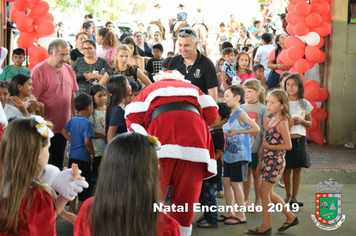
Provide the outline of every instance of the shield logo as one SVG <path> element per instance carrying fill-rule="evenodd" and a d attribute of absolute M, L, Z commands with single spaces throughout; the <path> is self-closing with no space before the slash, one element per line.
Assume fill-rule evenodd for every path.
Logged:
<path fill-rule="evenodd" d="M 194 74 L 195 79 L 196 78 L 200 78 L 201 77 L 201 73 L 200 69 L 196 69 L 195 73 Z"/>
<path fill-rule="evenodd" d="M 341 213 L 341 195 L 340 193 L 336 194 L 324 193 L 316 193 L 316 217 L 319 222 L 325 224 L 333 224 L 339 221 L 342 216 Z"/>

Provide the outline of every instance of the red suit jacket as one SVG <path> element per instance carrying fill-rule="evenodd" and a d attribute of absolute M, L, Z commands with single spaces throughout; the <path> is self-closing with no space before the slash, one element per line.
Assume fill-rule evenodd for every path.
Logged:
<path fill-rule="evenodd" d="M 127 127 L 131 130 L 131 124 L 136 123 L 141 125 L 146 129 L 148 133 L 157 137 L 160 141 L 162 145 L 161 149 L 157 151 L 158 158 L 172 158 L 196 162 L 207 163 L 207 171 L 204 178 L 215 176 L 217 171 L 214 148 L 208 125 L 212 124 L 218 116 L 218 108 L 213 98 L 205 94 L 196 86 L 184 81 L 172 79 L 163 79 L 148 86 L 138 95 L 132 103 L 127 106 L 125 114 Z M 179 110 L 165 112 L 155 118 L 151 122 L 151 115 L 155 108 L 165 103 L 181 102 L 193 104 L 197 109 L 201 115 L 191 111 Z"/>

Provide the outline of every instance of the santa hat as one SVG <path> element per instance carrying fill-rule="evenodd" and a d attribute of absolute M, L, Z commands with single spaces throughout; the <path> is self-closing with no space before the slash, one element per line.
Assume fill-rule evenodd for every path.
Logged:
<path fill-rule="evenodd" d="M 165 79 L 170 79 L 179 80 L 183 81 L 191 83 L 190 82 L 190 81 L 184 79 L 184 75 L 182 75 L 179 71 L 175 70 L 170 70 L 166 71 L 161 71 L 153 77 L 156 82 Z"/>

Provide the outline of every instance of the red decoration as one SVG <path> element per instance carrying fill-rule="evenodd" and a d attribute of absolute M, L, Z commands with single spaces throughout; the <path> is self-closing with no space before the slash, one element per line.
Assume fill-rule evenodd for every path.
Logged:
<path fill-rule="evenodd" d="M 34 50 L 32 58 L 36 60 L 37 61 L 42 62 L 44 60 L 48 58 L 48 53 L 47 49 L 46 49 L 43 47 L 38 47 Z"/>
<path fill-rule="evenodd" d="M 27 1 L 31 4 L 36 4 L 40 2 L 42 0 L 29 0 Z"/>
<path fill-rule="evenodd" d="M 318 126 L 318 121 L 315 119 L 316 118 L 312 116 L 312 121 L 311 119 L 312 124 L 311 127 L 308 128 L 308 130 L 313 130 L 317 128 Z"/>
<path fill-rule="evenodd" d="M 330 24 L 327 23 L 322 21 L 317 27 L 311 27 L 310 30 L 313 31 L 317 32 L 320 36 L 320 37 L 324 37 L 328 35 L 328 33 L 329 35 L 331 31 L 331 27 Z"/>
<path fill-rule="evenodd" d="M 307 25 L 311 27 L 315 27 L 319 25 L 321 23 L 322 19 L 320 15 L 314 12 L 307 15 L 305 20 Z"/>
<path fill-rule="evenodd" d="M 330 16 L 328 13 L 321 16 L 322 21 L 323 21 L 327 23 L 330 21 Z"/>
<path fill-rule="evenodd" d="M 320 48 L 324 45 L 325 41 L 323 37 L 320 37 L 320 42 L 315 46 L 319 48 Z"/>
<path fill-rule="evenodd" d="M 295 5 L 291 3 L 290 2 L 287 6 L 288 13 L 289 12 L 295 11 L 294 10 Z"/>
<path fill-rule="evenodd" d="M 22 32 L 18 38 L 17 43 L 19 48 L 25 49 L 30 47 L 33 43 L 35 39 L 35 33 L 33 32 Z"/>
<path fill-rule="evenodd" d="M 327 113 L 324 109 L 320 108 L 317 108 L 317 110 L 314 116 L 312 117 L 314 118 L 319 122 L 324 121 L 327 117 Z"/>
<path fill-rule="evenodd" d="M 323 146 L 325 142 L 324 141 L 323 133 L 321 129 L 318 126 L 316 129 L 312 130 L 309 131 L 309 134 L 312 140 L 316 143 L 321 146 Z"/>
<path fill-rule="evenodd" d="M 319 83 L 315 80 L 309 80 L 305 83 L 305 87 L 312 86 L 318 88 L 319 88 Z"/>
<path fill-rule="evenodd" d="M 304 56 L 304 48 L 302 48 L 295 46 L 293 46 L 287 49 L 287 55 L 291 61 L 295 61 L 294 62 L 298 60 L 299 59 Z"/>
<path fill-rule="evenodd" d="M 303 48 L 305 47 L 305 43 L 299 38 L 295 36 L 290 36 L 285 39 L 284 43 L 287 48 L 292 48 L 290 47 L 294 46 L 298 47 Z"/>
<path fill-rule="evenodd" d="M 318 15 L 323 15 L 329 12 L 330 9 L 330 5 L 326 2 L 321 2 L 319 3 L 313 4 L 311 8 L 311 11 L 320 14 Z"/>
<path fill-rule="evenodd" d="M 34 22 L 35 25 L 39 25 L 39 23 L 43 22 L 41 21 L 47 20 L 52 22 L 54 21 L 54 17 L 51 13 L 47 13 L 41 16 L 35 17 Z"/>
<path fill-rule="evenodd" d="M 21 17 L 20 17 L 17 22 L 16 24 L 17 28 L 20 32 L 25 32 L 33 28 L 32 27 L 33 22 L 31 17 L 26 15 Z"/>
<path fill-rule="evenodd" d="M 32 57 L 30 56 L 32 56 L 34 51 L 36 48 L 36 47 L 33 43 L 28 49 L 28 56 Z"/>
<path fill-rule="evenodd" d="M 306 46 L 305 51 L 305 55 L 306 59 L 312 62 L 314 62 L 318 60 L 320 56 L 320 51 L 318 47 L 314 46 Z"/>
<path fill-rule="evenodd" d="M 41 22 L 38 26 L 36 30 L 36 33 L 40 35 L 49 35 L 53 33 L 55 29 L 54 23 L 50 21 L 46 20 L 45 20 Z"/>
<path fill-rule="evenodd" d="M 317 59 L 316 63 L 320 63 L 319 64 L 324 62 L 326 60 L 326 56 L 325 52 L 321 51 L 320 52 L 320 56 L 318 60 Z"/>
<path fill-rule="evenodd" d="M 15 0 L 14 5 L 15 9 L 17 9 L 19 11 L 26 11 L 29 6 L 27 0 Z"/>
<path fill-rule="evenodd" d="M 290 24 L 288 24 L 286 28 L 286 30 L 290 35 L 294 35 L 294 25 Z"/>
<path fill-rule="evenodd" d="M 294 73 L 299 73 L 295 66 L 294 66 L 288 71 L 293 74 Z"/>
<path fill-rule="evenodd" d="M 313 110 L 311 112 L 312 116 L 313 115 L 316 113 L 317 107 L 316 103 L 313 101 L 309 101 L 312 106 L 313 106 Z"/>
<path fill-rule="evenodd" d="M 314 101 L 316 101 L 320 102 L 326 100 L 328 97 L 328 91 L 324 88 L 318 88 L 319 94 L 318 98 Z"/>
<path fill-rule="evenodd" d="M 12 21 L 16 24 L 17 24 L 17 20 L 22 17 L 26 15 L 24 11 L 19 11 L 15 9 L 10 16 L 11 21 Z"/>
<path fill-rule="evenodd" d="M 297 23 L 303 22 L 305 21 L 305 17 L 303 16 L 301 16 L 295 12 L 291 11 L 293 12 L 288 13 L 286 17 L 288 23 L 294 25 L 299 24 Z"/>
<path fill-rule="evenodd" d="M 296 70 L 297 68 L 298 73 L 304 73 L 309 70 L 309 62 L 305 59 L 302 58 L 298 60 L 295 64 Z"/>
<path fill-rule="evenodd" d="M 282 61 L 284 65 L 290 66 L 295 64 L 295 61 L 293 61 L 289 58 L 287 54 L 287 50 L 284 50 L 282 51 L 280 56 Z"/>
<path fill-rule="evenodd" d="M 311 10 L 311 6 L 305 1 L 301 1 L 296 4 L 294 9 L 296 13 L 302 16 L 305 16 L 309 14 Z"/>
<path fill-rule="evenodd" d="M 308 86 L 306 87 L 305 88 L 304 97 L 309 101 L 314 101 L 318 98 L 319 94 L 319 92 L 318 88 L 317 88 L 313 86 Z"/>
<path fill-rule="evenodd" d="M 303 36 L 307 34 L 310 30 L 308 25 L 303 21 L 304 22 L 301 22 L 295 25 L 294 29 L 294 33 L 299 36 Z"/>
<path fill-rule="evenodd" d="M 48 3 L 44 1 L 40 1 L 39 3 L 34 6 L 31 10 L 30 15 L 33 16 L 37 15 L 40 16 L 45 14 L 49 11 L 50 7 Z"/>

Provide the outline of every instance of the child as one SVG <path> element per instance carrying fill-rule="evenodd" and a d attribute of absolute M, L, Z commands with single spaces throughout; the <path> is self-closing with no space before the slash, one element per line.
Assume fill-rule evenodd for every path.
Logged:
<path fill-rule="evenodd" d="M 153 45 L 153 55 L 154 57 L 148 60 L 145 68 L 148 74 L 148 76 L 152 83 L 154 82 L 153 76 L 157 74 L 161 69 L 162 71 L 162 65 L 163 57 L 162 59 L 163 50 L 163 46 L 160 44 L 155 44 L 157 45 Z"/>
<path fill-rule="evenodd" d="M 154 33 L 154 37 L 152 43 L 152 47 L 157 44 L 161 44 L 162 34 L 160 31 L 155 31 Z"/>
<path fill-rule="evenodd" d="M 137 96 L 140 92 L 142 89 L 142 87 L 140 83 L 133 80 L 128 80 L 131 87 L 131 93 L 132 94 L 128 95 L 128 100 L 127 104 L 131 103 Z"/>
<path fill-rule="evenodd" d="M 228 32 L 225 29 L 225 25 L 223 21 L 220 25 L 220 30 L 217 34 L 217 35 L 214 45 L 216 45 L 216 43 L 219 39 L 219 52 L 221 53 L 223 49 L 222 46 L 223 43 L 227 41 Z"/>
<path fill-rule="evenodd" d="M 221 90 L 225 91 L 225 89 L 229 86 L 233 84 L 235 85 L 240 84 L 240 80 L 239 82 L 236 73 L 236 71 L 232 63 L 233 63 L 234 57 L 234 53 L 232 48 L 225 48 L 222 52 L 222 57 L 225 61 L 223 65 L 223 67 L 221 71 L 221 76 L 222 83 Z"/>
<path fill-rule="evenodd" d="M 63 38 L 64 36 L 64 31 L 63 22 L 59 22 L 58 25 L 57 34 L 57 38 Z"/>
<path fill-rule="evenodd" d="M 255 77 L 254 72 L 249 69 L 250 65 L 250 57 L 248 53 L 244 52 L 240 52 L 238 55 L 234 66 L 237 74 L 238 80 L 240 79 L 241 80 L 241 84 L 243 84 L 245 80 Z"/>
<path fill-rule="evenodd" d="M 249 197 L 251 182 L 251 172 L 253 176 L 254 187 L 255 193 L 255 198 L 254 207 L 261 205 L 261 198 L 260 193 L 261 179 L 259 174 L 256 169 L 258 162 L 258 156 L 262 156 L 262 142 L 263 134 L 267 124 L 269 118 L 269 114 L 265 105 L 265 93 L 261 84 L 259 80 L 253 79 L 247 79 L 243 85 L 245 92 L 245 99 L 246 103 L 240 106 L 247 114 L 252 120 L 258 124 L 260 131 L 254 134 L 254 140 L 253 144 L 251 148 L 251 163 L 249 163 L 248 171 L 247 176 L 247 181 L 243 183 L 244 189 L 245 206 L 250 204 Z M 252 212 L 256 214 L 256 211 Z"/>
<path fill-rule="evenodd" d="M 116 136 L 109 145 L 105 153 L 100 169 L 98 183 L 96 192 L 96 196 L 87 200 L 80 211 L 74 225 L 74 236 L 126 235 L 169 236 L 176 236 L 180 235 L 180 227 L 177 221 L 166 214 L 153 210 L 154 205 L 160 203 L 160 193 L 158 160 L 155 148 L 158 143 L 153 141 L 153 136 L 140 134 L 141 133 L 131 132 Z M 141 214 L 136 214 L 138 210 Z"/>
<path fill-rule="evenodd" d="M 29 114 L 24 104 L 19 98 L 15 97 L 10 97 L 10 93 L 9 89 L 10 85 L 7 81 L 0 81 L 0 100 L 7 120 L 11 118 L 12 117 L 18 117 L 29 116 Z M 15 106 L 10 105 L 9 106 L 9 100 L 13 105 Z"/>
<path fill-rule="evenodd" d="M 255 75 L 255 79 L 259 80 L 263 87 L 265 91 L 268 91 L 268 85 L 266 83 L 266 77 L 264 75 L 264 71 L 265 69 L 263 65 L 261 64 L 256 64 L 255 66 L 254 64 L 253 70 Z"/>
<path fill-rule="evenodd" d="M 62 211 L 68 200 L 71 199 L 87 185 L 85 181 L 80 179 L 79 171 L 77 166 L 73 165 L 71 169 L 62 172 L 57 175 L 49 185 L 60 194 L 57 197 L 51 188 L 41 182 L 40 177 L 44 175 L 44 170 L 49 158 L 50 139 L 54 136 L 53 132 L 48 128 L 50 124 L 46 123 L 40 116 L 35 116 L 30 118 L 16 118 L 9 124 L 4 133 L 1 142 L 1 161 L 2 169 L 0 172 L 0 200 L 1 204 L 0 213 L 0 235 L 56 235 L 55 220 L 57 213 Z"/>
<path fill-rule="evenodd" d="M 280 76 L 279 81 L 280 89 L 285 90 L 286 90 L 285 87 L 285 82 L 287 78 L 291 73 L 287 71 L 285 72 L 283 72 Z"/>
<path fill-rule="evenodd" d="M 16 75 L 15 75 L 11 81 L 10 82 L 10 88 L 11 96 L 16 97 L 22 101 L 27 109 L 28 113 L 33 114 L 39 115 L 43 117 L 44 115 L 44 107 L 43 103 L 37 101 L 35 97 L 32 94 L 33 87 L 32 86 L 32 80 L 29 74 L 20 73 Z"/>
<path fill-rule="evenodd" d="M 222 168 L 222 160 L 224 152 L 225 142 L 225 138 L 222 126 L 226 123 L 230 116 L 231 108 L 224 103 L 218 102 L 219 111 L 219 115 L 217 119 L 210 125 L 212 140 L 213 138 L 215 153 L 215 158 L 217 161 L 217 175 L 214 177 L 203 181 L 202 190 L 200 196 L 199 202 L 203 205 L 208 205 L 209 207 L 216 206 L 216 199 L 214 194 L 217 189 L 217 183 L 221 182 Z M 218 228 L 218 215 L 217 211 L 213 212 L 206 212 L 201 216 L 197 222 L 197 226 L 201 228 Z"/>
<path fill-rule="evenodd" d="M 172 57 L 174 56 L 174 52 L 173 51 L 169 51 L 168 53 L 167 51 L 167 58 Z"/>
<path fill-rule="evenodd" d="M 89 118 L 93 111 L 93 103 L 91 97 L 87 94 L 79 94 L 74 100 L 74 107 L 77 111 L 77 115 L 69 120 L 62 130 L 62 135 L 71 143 L 70 147 L 69 162 L 69 167 L 73 163 L 77 164 L 86 180 L 89 184 L 89 188 L 88 188 L 78 195 L 78 210 L 79 210 L 83 202 L 87 199 L 92 196 L 91 164 L 92 164 L 95 156 L 95 152 L 93 147 L 92 140 L 95 137 L 92 124 Z M 75 212 L 75 201 L 72 201 L 70 207 L 70 212 Z"/>
<path fill-rule="evenodd" d="M 288 94 L 285 91 L 277 89 L 270 92 L 267 98 L 267 109 L 273 116 L 269 121 L 267 126 L 263 143 L 263 157 L 260 156 L 257 171 L 262 174 L 262 179 L 261 192 L 263 211 L 263 221 L 262 225 L 254 229 L 249 229 L 246 233 L 253 235 L 267 235 L 271 234 L 271 219 L 270 212 L 268 212 L 270 201 L 275 205 L 280 203 L 283 207 L 283 212 L 287 218 L 286 222 L 278 229 L 278 232 L 282 232 L 288 229 L 289 227 L 297 225 L 299 223 L 298 219 L 291 211 L 284 207 L 285 203 L 282 198 L 273 191 L 274 184 L 283 171 L 285 164 L 284 158 L 286 150 L 290 150 L 292 146 L 289 134 L 289 129 L 293 124 L 290 115 Z M 262 158 L 264 163 L 263 172 L 262 171 Z"/>
<path fill-rule="evenodd" d="M 105 117 L 106 111 L 107 93 L 106 89 L 103 85 L 95 84 L 91 86 L 89 94 L 93 101 L 93 112 L 89 118 L 92 123 L 95 137 L 93 141 L 93 145 L 95 152 L 95 156 L 92 165 L 92 179 L 95 187 L 97 181 L 98 175 L 98 171 L 104 151 L 104 146 L 106 141 L 105 128 Z"/>
<path fill-rule="evenodd" d="M 250 133 L 255 133 L 260 131 L 259 127 L 240 107 L 240 103 L 244 101 L 245 93 L 244 89 L 240 86 L 236 85 L 232 85 L 227 88 L 224 95 L 224 101 L 232 110 L 231 116 L 225 126 L 225 133 L 227 137 L 226 142 L 226 146 L 224 158 L 224 185 L 226 205 L 233 207 L 234 203 L 234 195 L 238 206 L 244 206 L 244 196 L 241 188 L 240 183 L 246 181 L 247 177 L 248 164 L 251 160 Z M 244 212 L 238 212 L 235 216 L 235 212 L 228 210 L 226 214 L 219 217 L 219 221 L 224 222 L 224 224 L 231 225 L 246 223 L 246 217 Z"/>
<path fill-rule="evenodd" d="M 131 87 L 128 81 L 124 75 L 112 75 L 108 80 L 107 84 L 107 88 L 109 96 L 107 100 L 107 108 L 105 121 L 106 127 L 107 143 L 109 144 L 114 137 L 119 134 L 127 132 L 126 121 L 124 116 L 125 112 L 125 108 L 128 103 L 127 97 L 131 94 Z"/>
<path fill-rule="evenodd" d="M 218 92 L 218 100 L 221 101 L 223 100 L 224 94 L 223 90 L 221 88 L 223 81 L 222 75 L 221 74 L 224 64 L 225 60 L 222 58 L 220 58 L 217 62 L 217 76 L 219 83 L 220 87 L 219 85 Z"/>
<path fill-rule="evenodd" d="M 291 113 L 293 125 L 290 134 L 292 145 L 292 150 L 287 151 L 285 158 L 286 160 L 286 166 L 283 175 L 286 193 L 285 203 L 290 202 L 290 206 L 294 203 L 298 203 L 301 208 L 304 204 L 298 201 L 297 196 L 299 189 L 301 174 L 301 168 L 307 168 L 310 166 L 310 162 L 307 149 L 306 134 L 306 127 L 311 127 L 312 123 L 311 113 L 313 106 L 303 97 L 304 93 L 304 89 L 302 77 L 298 74 L 290 74 L 285 81 L 285 88 L 289 96 Z M 290 180 L 292 170 L 293 172 L 293 188 L 291 188 Z"/>
<path fill-rule="evenodd" d="M 27 68 L 22 66 L 22 65 L 25 60 L 25 53 L 23 49 L 19 48 L 13 50 L 12 60 L 14 64 L 13 65 L 9 65 L 4 67 L 0 77 L 1 80 L 10 81 L 16 74 L 20 73 L 24 73 L 30 75 L 31 71 Z"/>
<path fill-rule="evenodd" d="M 171 59 L 172 59 L 172 57 L 168 57 L 162 61 L 162 69 L 163 71 L 167 71 L 167 69 Z"/>

